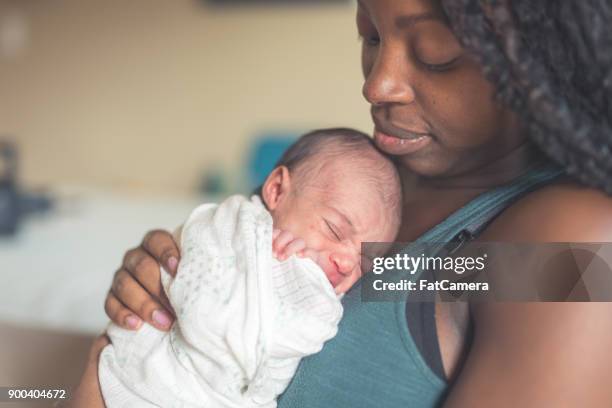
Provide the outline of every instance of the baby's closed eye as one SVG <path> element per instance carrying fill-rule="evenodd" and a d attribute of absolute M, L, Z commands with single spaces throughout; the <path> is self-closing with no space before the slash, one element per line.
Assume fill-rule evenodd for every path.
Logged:
<path fill-rule="evenodd" d="M 343 240 L 342 236 L 342 232 L 340 230 L 333 222 L 329 220 L 324 218 L 323 220 L 327 230 L 331 233 L 332 238 L 333 238 L 338 241 L 342 241 Z"/>

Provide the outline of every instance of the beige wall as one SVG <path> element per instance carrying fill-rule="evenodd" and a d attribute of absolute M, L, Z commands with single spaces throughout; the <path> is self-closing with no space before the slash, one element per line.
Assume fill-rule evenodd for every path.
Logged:
<path fill-rule="evenodd" d="M 220 163 L 229 171 L 238 171 L 250 139 L 257 130 L 277 128 L 302 129 L 334 125 L 347 125 L 366 130 L 370 128 L 367 107 L 360 95 L 359 45 L 354 24 L 354 4 L 300 7 L 210 9 L 193 0 L 0 0 L 0 15 L 22 15 L 30 28 L 25 50 L 0 58 L 0 134 L 11 134 L 23 152 L 22 179 L 29 185 L 65 182 L 148 190 L 185 191 L 196 185 L 200 170 L 210 163 Z"/>

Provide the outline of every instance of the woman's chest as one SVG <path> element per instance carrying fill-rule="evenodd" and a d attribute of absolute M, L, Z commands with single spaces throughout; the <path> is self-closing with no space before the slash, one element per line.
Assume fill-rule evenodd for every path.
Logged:
<path fill-rule="evenodd" d="M 410 334 L 405 319 L 405 302 L 361 302 L 361 291 L 355 288 L 342 299 L 345 311 L 336 337 L 326 343 L 322 351 L 303 360 L 291 383 L 279 401 L 279 408 L 296 407 L 342 407 L 363 408 L 375 406 L 382 407 L 399 407 L 432 408 L 437 406 L 446 389 L 447 384 L 428 368 Z"/>
<path fill-rule="evenodd" d="M 438 302 L 435 306 L 435 323 L 442 364 L 446 378 L 452 380 L 456 375 L 469 350 L 471 334 L 472 329 L 469 311 L 469 304 L 465 302 Z"/>

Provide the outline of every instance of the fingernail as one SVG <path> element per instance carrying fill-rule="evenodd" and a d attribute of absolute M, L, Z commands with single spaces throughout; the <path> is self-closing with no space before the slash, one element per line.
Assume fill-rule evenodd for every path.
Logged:
<path fill-rule="evenodd" d="M 165 313 L 161 311 L 157 310 L 155 310 L 152 315 L 153 320 L 154 320 L 157 325 L 163 328 L 167 328 L 171 325 L 171 320 L 169 316 Z"/>
<path fill-rule="evenodd" d="M 175 270 L 178 264 L 178 260 L 176 257 L 172 256 L 167 260 L 167 264 L 170 270 Z"/>
<path fill-rule="evenodd" d="M 137 317 L 133 315 L 129 315 L 125 320 L 126 325 L 131 329 L 136 329 L 140 326 L 141 320 Z"/>

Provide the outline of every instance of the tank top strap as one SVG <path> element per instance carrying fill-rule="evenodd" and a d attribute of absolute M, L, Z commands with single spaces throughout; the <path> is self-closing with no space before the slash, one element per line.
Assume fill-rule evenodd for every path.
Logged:
<path fill-rule="evenodd" d="M 496 188 L 483 193 L 453 213 L 442 222 L 418 238 L 416 242 L 464 242 L 477 236 L 493 219 L 514 202 L 526 194 L 550 182 L 564 173 L 564 170 L 547 160 L 543 160 L 533 163 L 524 174 L 508 184 Z"/>

